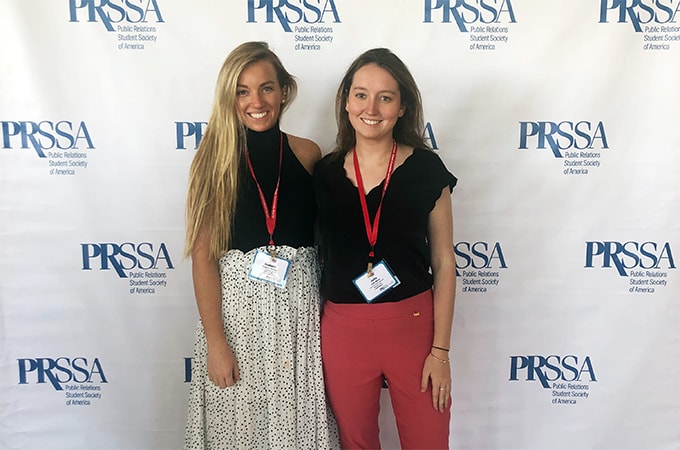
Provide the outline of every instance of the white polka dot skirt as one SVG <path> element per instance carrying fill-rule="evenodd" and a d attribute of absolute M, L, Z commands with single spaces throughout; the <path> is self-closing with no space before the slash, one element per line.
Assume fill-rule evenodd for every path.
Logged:
<path fill-rule="evenodd" d="M 277 248 L 277 255 L 291 261 L 286 288 L 281 288 L 266 282 L 250 280 L 247 275 L 256 250 L 245 253 L 233 249 L 219 260 L 222 289 L 222 310 L 226 336 L 239 364 L 241 380 L 234 386 L 222 389 L 213 385 L 208 379 L 206 367 L 206 340 L 202 325 L 198 325 L 191 381 L 185 444 L 185 449 L 218 450 L 289 449 L 294 450 L 339 448 L 337 429 L 326 401 L 320 349 L 320 303 L 318 291 L 319 269 L 316 250 L 312 248 L 295 249 L 283 246 Z"/>

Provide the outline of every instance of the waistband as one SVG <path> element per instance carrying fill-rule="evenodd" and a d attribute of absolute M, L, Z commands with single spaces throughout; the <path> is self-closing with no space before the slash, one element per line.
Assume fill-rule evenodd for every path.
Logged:
<path fill-rule="evenodd" d="M 431 288 L 417 295 L 395 302 L 365 304 L 349 303 L 335 303 L 327 301 L 323 304 L 324 311 L 358 319 L 376 320 L 377 319 L 387 319 L 401 317 L 405 315 L 414 315 L 428 312 L 433 310 L 433 294 Z"/>

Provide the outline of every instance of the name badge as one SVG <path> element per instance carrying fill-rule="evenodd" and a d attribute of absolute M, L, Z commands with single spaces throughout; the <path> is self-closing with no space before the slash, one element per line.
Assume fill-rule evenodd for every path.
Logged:
<path fill-rule="evenodd" d="M 262 250 L 258 250 L 255 255 L 248 274 L 249 279 L 271 283 L 281 288 L 285 287 L 290 266 L 290 260 L 276 256 Z"/>
<path fill-rule="evenodd" d="M 365 272 L 353 280 L 353 282 L 365 300 L 369 303 L 381 295 L 392 289 L 400 284 L 400 280 L 393 274 L 383 259 L 380 262 L 373 267 L 371 272 Z"/>

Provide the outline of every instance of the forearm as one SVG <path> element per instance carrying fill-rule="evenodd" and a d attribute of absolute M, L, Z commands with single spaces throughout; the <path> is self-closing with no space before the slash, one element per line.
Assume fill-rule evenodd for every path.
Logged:
<path fill-rule="evenodd" d="M 226 342 L 222 312 L 222 301 L 219 265 L 215 259 L 210 257 L 209 236 L 205 228 L 199 234 L 191 255 L 192 261 L 192 273 L 195 297 L 199 314 L 205 333 L 208 347 L 222 344 Z"/>
<path fill-rule="evenodd" d="M 199 314 L 205 333 L 208 347 L 215 344 L 225 342 L 224 325 L 222 315 L 221 286 L 217 262 L 205 259 L 193 260 L 192 269 L 194 287 L 194 291 Z"/>
<path fill-rule="evenodd" d="M 434 275 L 433 295 L 434 297 L 434 334 L 432 346 L 434 346 L 448 349 L 451 341 L 451 333 L 453 320 L 455 300 L 456 279 L 455 274 L 455 260 L 451 258 L 442 263 L 437 267 L 433 269 Z"/>

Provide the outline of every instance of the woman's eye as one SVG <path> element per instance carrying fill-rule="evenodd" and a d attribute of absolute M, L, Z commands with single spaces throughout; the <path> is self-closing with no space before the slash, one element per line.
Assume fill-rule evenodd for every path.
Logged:
<path fill-rule="evenodd" d="M 237 90 L 237 91 L 236 95 L 240 97 L 240 96 L 244 96 L 248 94 L 247 90 Z"/>

